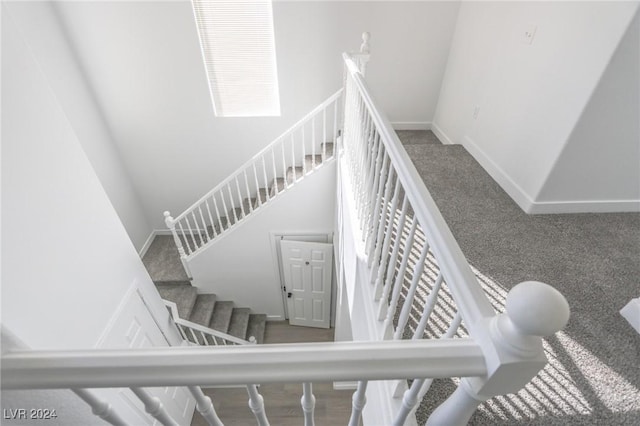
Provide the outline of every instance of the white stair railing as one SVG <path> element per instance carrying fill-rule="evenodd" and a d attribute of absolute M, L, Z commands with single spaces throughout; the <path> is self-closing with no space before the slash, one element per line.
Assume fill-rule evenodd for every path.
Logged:
<path fill-rule="evenodd" d="M 333 144 L 337 139 L 339 132 L 339 121 L 342 115 L 341 109 L 342 89 L 340 89 L 262 150 L 181 214 L 173 219 L 169 211 L 164 213 L 166 225 L 171 231 L 183 262 L 187 270 L 186 260 L 191 258 L 210 244 L 218 237 L 225 234 L 241 221 L 286 190 L 306 175 L 316 170 L 334 156 Z"/>
<path fill-rule="evenodd" d="M 370 294 L 378 320 L 382 322 L 379 339 L 448 339 L 455 337 L 477 341 L 486 351 L 490 372 L 486 378 L 463 379 L 460 390 L 431 416 L 430 424 L 464 424 L 479 402 L 492 396 L 518 390 L 537 374 L 546 362 L 539 338 L 531 339 L 523 334 L 539 336 L 559 330 L 568 320 L 569 310 L 565 299 L 551 287 L 541 283 L 524 283 L 513 288 L 534 297 L 542 297 L 555 307 L 538 327 L 515 310 L 510 311 L 509 320 L 498 317 L 409 157 L 384 113 L 377 105 L 364 78 L 364 71 L 369 59 L 369 33 L 364 33 L 361 51 L 355 54 L 343 54 L 345 66 L 345 111 L 340 168 L 345 173 L 339 173 L 343 196 L 340 201 L 355 214 L 353 230 L 358 231 L 372 286 L 362 294 Z M 402 425 L 432 383 L 428 378 L 418 378 L 407 391 L 405 381 L 397 382 L 393 387 L 394 397 L 403 398 L 393 424 Z M 517 373 L 508 373 L 510 363 L 521 367 Z M 523 301 L 523 311 L 532 309 Z M 354 407 L 361 405 L 354 396 Z"/>
<path fill-rule="evenodd" d="M 184 340 L 194 345 L 210 346 L 229 345 L 245 345 L 255 343 L 255 337 L 251 336 L 248 341 L 222 332 L 218 330 L 212 329 L 190 321 L 180 318 L 177 306 L 174 302 L 163 300 L 170 312 L 174 322 Z"/>
<path fill-rule="evenodd" d="M 345 54 L 345 94 L 343 145 L 339 160 L 340 211 L 347 212 L 365 256 L 364 267 L 369 267 L 369 281 L 361 290 L 375 307 L 372 311 L 380 325 L 379 340 L 369 341 L 272 345 L 221 345 L 215 348 L 200 346 L 114 350 L 42 351 L 4 345 L 0 367 L 3 389 L 44 389 L 129 388 L 144 402 L 148 412 L 164 424 L 173 424 L 157 401 L 141 390 L 145 387 L 184 386 L 191 388 L 204 415 L 214 408 L 198 386 L 245 385 L 248 391 L 250 408 L 260 425 L 268 425 L 264 400 L 254 383 L 303 383 L 302 405 L 306 424 L 314 424 L 312 381 L 358 381 L 349 425 L 358 426 L 367 407 L 367 390 L 377 381 L 394 384 L 413 378 L 410 389 L 397 386 L 401 407 L 389 423 L 404 425 L 419 399 L 426 393 L 434 378 L 462 377 L 456 392 L 430 415 L 427 425 L 466 424 L 478 405 L 491 396 L 518 391 L 546 365 L 541 338 L 559 331 L 568 321 L 569 309 L 565 298 L 550 286 L 537 282 L 518 283 L 507 295 L 505 313 L 496 314 L 436 206 L 386 118 L 374 101 L 362 73 L 368 59 L 368 33 L 359 54 Z M 221 205 L 225 208 L 242 198 L 238 192 L 252 180 L 274 183 L 256 202 L 258 207 L 287 186 L 287 180 L 275 181 L 278 166 L 288 167 L 284 162 L 277 164 L 277 148 L 270 147 L 174 221 L 170 219 L 176 242 L 185 241 L 185 257 L 200 249 L 229 228 L 217 230 L 212 220 L 212 233 L 200 233 L 207 228 L 206 217 Z M 99 413 L 111 413 L 101 417 L 113 424 L 123 424 L 106 402 L 83 397 Z M 303 126 L 297 128 L 307 141 L 300 146 L 303 157 L 315 143 Z M 205 416 L 211 425 L 222 424 L 215 413 Z M 300 166 L 303 173 L 314 165 L 315 156 Z M 183 334 L 195 336 L 201 331 L 196 324 Z M 337 111 L 340 91 L 328 101 Z M 233 217 L 236 222 L 246 214 L 246 209 Z M 313 133 L 317 128 L 313 121 L 307 120 Z"/>

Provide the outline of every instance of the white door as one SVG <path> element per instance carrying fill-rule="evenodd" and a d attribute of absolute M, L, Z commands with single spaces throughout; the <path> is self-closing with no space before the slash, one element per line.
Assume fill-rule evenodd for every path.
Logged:
<path fill-rule="evenodd" d="M 138 291 L 132 291 L 126 301 L 103 342 L 98 347 L 103 348 L 145 348 L 157 346 L 168 346 L 167 342 L 143 301 Z M 158 397 L 171 417 L 180 425 L 190 424 L 194 411 L 195 401 L 186 387 L 167 387 L 161 388 L 155 387 L 153 388 L 144 388 L 153 396 Z M 110 401 L 116 410 L 126 419 L 128 424 L 145 425 L 159 425 L 159 422 L 146 413 L 143 404 L 128 388 L 113 389 L 120 398 Z"/>
<path fill-rule="evenodd" d="M 294 325 L 323 328 L 330 328 L 331 298 L 331 284 L 333 249 L 331 244 L 281 240 L 280 244 L 290 325 Z"/>

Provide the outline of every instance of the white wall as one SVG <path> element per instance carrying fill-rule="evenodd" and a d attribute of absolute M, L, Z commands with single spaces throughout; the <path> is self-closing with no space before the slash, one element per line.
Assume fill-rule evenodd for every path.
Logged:
<path fill-rule="evenodd" d="M 141 249 L 152 229 L 145 216 L 140 199 L 133 185 L 97 103 L 83 73 L 60 25 L 51 2 L 6 2 L 7 6 L 11 11 L 23 35 L 29 44 L 38 63 L 75 133 L 136 248 Z"/>
<path fill-rule="evenodd" d="M 589 204 L 599 203 L 601 209 L 620 209 L 640 210 L 640 14 L 636 13 L 635 17 L 615 53 L 585 109 L 538 196 L 537 210 L 562 207 L 566 210 L 578 208 L 587 200 Z"/>
<path fill-rule="evenodd" d="M 2 5 L 2 237 L 2 298 L 1 323 L 31 347 L 57 349 L 92 348 L 98 343 L 128 289 L 136 285 L 144 295 L 158 319 L 167 314 L 153 285 L 90 163 L 62 107 L 8 9 Z M 66 391 L 53 393 L 33 393 L 30 400 L 22 399 L 26 395 L 3 392 L 3 406 L 7 408 L 57 408 L 59 417 L 56 424 L 95 424 L 99 422 Z"/>
<path fill-rule="evenodd" d="M 638 2 L 462 2 L 435 118 L 437 128 L 455 143 L 462 143 L 526 212 L 531 208 L 570 135 L 638 6 Z M 531 24 L 538 27 L 532 44 L 521 43 L 522 36 Z M 475 107 L 479 107 L 477 118 L 473 118 Z"/>
<path fill-rule="evenodd" d="M 370 80 L 374 90 L 393 121 L 425 124 L 432 120 L 459 2 L 274 2 L 275 31 L 282 110 L 281 118 L 214 118 L 209 97 L 190 2 L 184 0 L 172 2 L 66 2 L 56 5 L 107 118 L 136 187 L 142 197 L 147 216 L 157 228 L 163 228 L 162 211 L 168 210 L 177 215 L 307 112 L 338 89 L 342 83 L 341 51 L 359 49 L 362 31 L 370 30 L 373 56 L 369 69 Z"/>
<path fill-rule="evenodd" d="M 188 262 L 193 278 L 193 284 L 198 287 L 200 293 L 215 293 L 219 300 L 233 300 L 238 307 L 249 307 L 256 313 L 266 313 L 270 319 L 284 319 L 284 312 L 279 269 L 273 243 L 273 234 L 296 234 L 300 235 L 329 234 L 333 233 L 333 226 L 335 199 L 335 162 L 327 164 L 295 185 L 253 214 L 242 224 Z"/>

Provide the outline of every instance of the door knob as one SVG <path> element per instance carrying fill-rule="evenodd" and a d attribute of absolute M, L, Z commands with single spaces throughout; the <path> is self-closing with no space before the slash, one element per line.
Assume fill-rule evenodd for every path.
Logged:
<path fill-rule="evenodd" d="M 309 265 L 309 261 L 307 261 L 306 260 L 305 265 Z"/>
<path fill-rule="evenodd" d="M 288 292 L 287 295 L 288 298 L 291 298 L 292 297 L 292 293 L 290 292 Z"/>

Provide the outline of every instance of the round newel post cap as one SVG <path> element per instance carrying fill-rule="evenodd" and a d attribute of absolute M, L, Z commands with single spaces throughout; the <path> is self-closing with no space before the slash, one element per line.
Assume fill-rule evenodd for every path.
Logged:
<path fill-rule="evenodd" d="M 370 37 L 371 37 L 369 32 L 363 32 L 362 35 L 362 39 L 363 41 L 360 48 L 360 52 L 363 53 L 369 53 L 369 43 Z"/>
<path fill-rule="evenodd" d="M 506 314 L 517 329 L 522 335 L 539 336 L 549 336 L 560 330 L 567 324 L 570 314 L 569 304 L 561 293 L 551 286 L 544 283 L 533 281 L 527 281 L 516 285 L 508 294 L 506 301 Z"/>
<path fill-rule="evenodd" d="M 165 211 L 163 214 L 165 219 L 165 224 L 170 228 L 173 222 L 173 218 L 171 216 L 169 211 Z"/>

